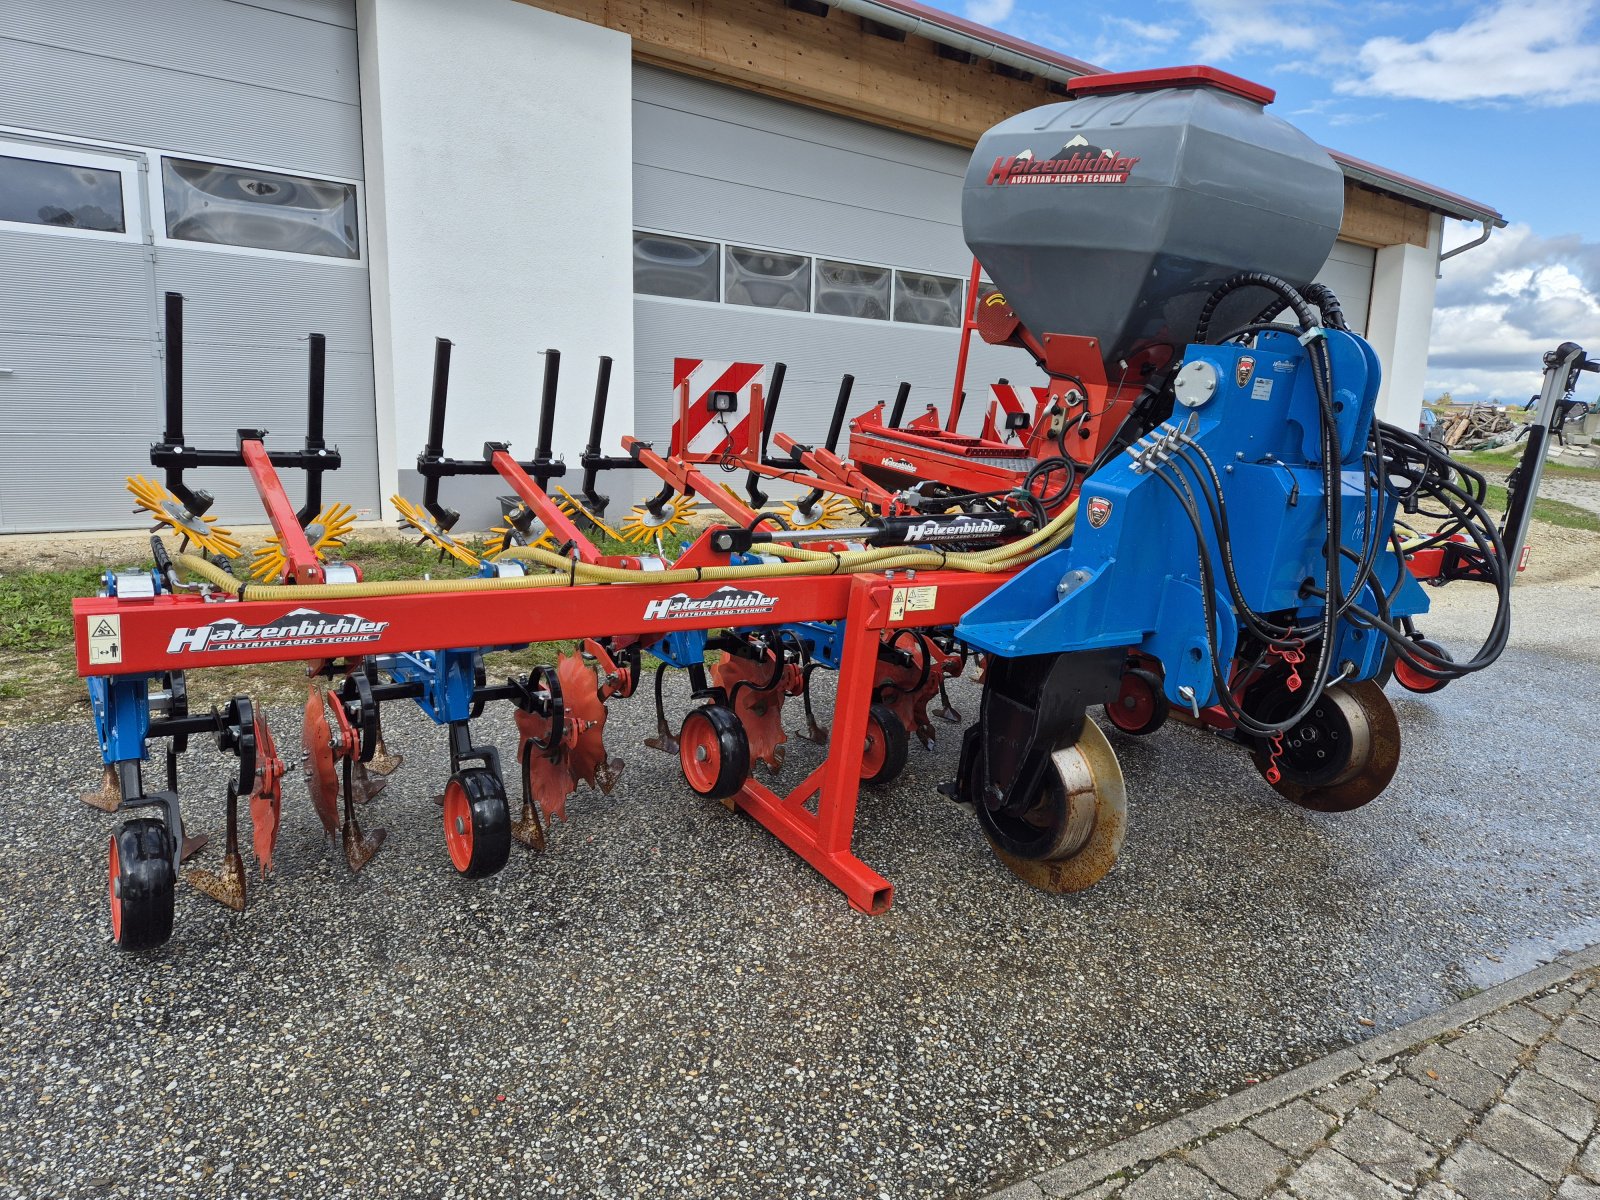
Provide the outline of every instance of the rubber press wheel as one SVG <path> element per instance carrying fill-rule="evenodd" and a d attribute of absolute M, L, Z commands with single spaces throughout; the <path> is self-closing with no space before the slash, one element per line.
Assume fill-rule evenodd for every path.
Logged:
<path fill-rule="evenodd" d="M 109 840 L 109 903 L 113 942 L 122 950 L 145 951 L 164 944 L 171 936 L 174 919 L 175 872 L 172 864 L 170 838 L 164 822 L 143 817 L 125 822 Z"/>
<path fill-rule="evenodd" d="M 1403 689 L 1418 694 L 1430 694 L 1441 691 L 1450 680 L 1434 678 L 1421 672 L 1402 657 L 1396 655 L 1393 664 L 1392 677 Z M 1451 657 L 1441 645 L 1426 639 L 1417 639 L 1414 643 L 1417 647 L 1447 660 Z"/>
<path fill-rule="evenodd" d="M 722 801 L 738 792 L 750 774 L 750 751 L 748 737 L 740 721 L 732 709 L 720 704 L 707 704 L 691 709 L 686 715 L 678 736 L 680 763 L 686 782 L 697 795 Z"/>
<path fill-rule="evenodd" d="M 1164 725 L 1169 715 L 1169 703 L 1164 694 L 1160 678 L 1148 670 L 1132 669 L 1122 674 L 1118 697 L 1105 705 L 1105 714 L 1113 726 L 1127 734 L 1141 736 L 1153 733 Z"/>
<path fill-rule="evenodd" d="M 869 710 L 861 768 L 861 779 L 863 783 L 876 785 L 890 782 L 900 775 L 907 763 L 909 750 L 909 733 L 892 709 L 882 704 L 872 704 Z"/>
<path fill-rule="evenodd" d="M 466 768 L 452 776 L 444 790 L 443 821 L 446 845 L 452 864 L 466 878 L 483 878 L 494 874 L 504 867 L 509 857 L 511 838 L 511 818 L 503 783 L 495 773 L 485 768 Z"/>

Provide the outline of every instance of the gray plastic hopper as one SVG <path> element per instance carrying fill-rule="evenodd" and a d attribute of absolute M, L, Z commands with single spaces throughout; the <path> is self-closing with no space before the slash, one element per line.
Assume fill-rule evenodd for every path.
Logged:
<path fill-rule="evenodd" d="M 1066 101 L 1031 110 L 994 126 L 978 141 L 964 182 L 962 211 L 965 240 L 1026 328 L 1038 338 L 1049 332 L 1097 338 L 1110 382 L 1128 374 L 1121 364 L 1142 353 L 1159 362 L 1192 341 L 1199 311 L 1214 287 L 1240 271 L 1264 272 L 1303 288 L 1321 269 L 1336 239 L 1343 212 L 1343 174 L 1325 151 L 1300 131 L 1263 110 L 1273 92 L 1207 67 L 1075 79 Z M 1273 297 L 1252 286 L 1225 299 L 1211 322 L 1212 339 L 1256 317 Z"/>

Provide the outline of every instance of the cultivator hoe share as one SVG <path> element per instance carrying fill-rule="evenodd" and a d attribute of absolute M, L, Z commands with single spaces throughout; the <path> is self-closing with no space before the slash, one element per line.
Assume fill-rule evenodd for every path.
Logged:
<path fill-rule="evenodd" d="M 1484 482 L 1420 438 L 1375 419 L 1379 363 L 1315 277 L 1340 227 L 1343 178 L 1323 150 L 1263 110 L 1272 93 L 1207 68 L 1078 79 L 1064 101 L 1002 123 L 980 140 L 964 186 L 964 231 L 998 292 L 970 291 L 967 334 L 1027 349 L 1048 377 L 1029 405 L 998 387 L 979 436 L 960 434 L 961 368 L 948 412 L 905 417 L 910 388 L 856 416 L 840 452 L 854 381 L 845 376 L 821 445 L 773 433 L 783 367 L 678 361 L 674 436 L 665 453 L 631 435 L 602 453 L 611 360 L 601 359 L 576 489 L 552 446 L 561 357 L 547 351 L 533 457 L 491 440 L 476 459 L 444 455 L 451 343 L 438 341 L 419 500 L 393 499 L 405 525 L 476 576 L 373 583 L 337 557 L 351 510 L 321 503 L 322 474 L 340 463 L 322 437 L 322 339 L 312 337 L 308 435 L 299 451 L 266 450 L 262 430 L 240 430 L 235 448 L 198 450 L 183 439 L 181 300 L 167 304 L 167 433 L 150 455 L 166 481 L 130 480 L 138 501 L 179 543 L 152 538 L 153 568 L 108 574 L 103 596 L 74 602 L 79 669 L 89 682 L 106 770 L 96 807 L 143 811 L 110 840 L 112 936 L 131 950 L 169 937 L 178 867 L 201 843 L 184 830 L 177 755 L 200 733 L 236 757 L 221 869 L 190 875 L 203 892 L 240 909 L 247 893 L 236 810 L 246 800 L 260 871 L 272 867 L 285 766 L 259 708 L 243 697 L 201 716 L 187 711 L 186 671 L 199 667 L 302 661 L 312 682 L 302 720 L 305 785 L 322 827 L 359 871 L 383 845 L 372 800 L 399 759 L 384 745 L 383 706 L 409 700 L 446 729 L 450 775 L 440 798 L 445 852 L 460 874 L 496 873 L 517 844 L 537 851 L 582 785 L 608 793 L 623 769 L 606 741 L 608 704 L 633 696 L 653 664 L 654 748 L 676 755 L 690 790 L 753 816 L 867 913 L 888 908 L 893 885 L 851 852 L 859 786 L 895 780 L 913 738 L 931 745 L 939 717 L 959 722 L 944 686 L 977 659 L 983 690 L 946 794 L 972 811 L 1000 860 L 1025 881 L 1052 892 L 1087 888 L 1113 866 L 1127 823 L 1123 782 L 1111 744 L 1087 712 L 1100 704 L 1115 730 L 1149 735 L 1171 715 L 1236 743 L 1282 797 L 1313 810 L 1349 810 L 1378 796 L 1397 767 L 1399 728 L 1378 681 L 1390 668 L 1417 691 L 1489 665 L 1505 641 L 1511 567 L 1526 521 L 1520 508 L 1504 532 L 1484 512 Z M 1414 628 L 1427 603 L 1418 580 L 1486 579 L 1500 596 L 1484 648 L 1457 663 Z M 248 469 L 276 534 L 250 565 L 184 473 L 194 467 Z M 484 550 L 461 536 L 440 489 L 460 475 L 494 476 L 516 497 Z M 613 527 L 599 479 L 619 470 L 646 471 L 660 488 Z M 472 730 L 491 704 L 510 704 L 517 736 L 513 808 L 499 751 Z M 518 676 L 489 680 L 485 654 L 557 640 L 575 648 Z M 779 790 L 790 731 L 827 746 L 820 764 Z M 167 744 L 165 788 L 149 790 L 141 769 L 153 738 Z M 667 674 L 682 672 L 693 703 L 676 721 L 666 711 Z M 819 718 L 811 686 L 819 670 L 834 674 L 832 713 Z M 1547 391 L 1588 360 L 1567 346 L 1550 366 Z M 696 497 L 719 514 L 677 548 Z M 279 477 L 304 471 L 308 502 L 295 510 Z M 743 496 L 706 472 L 744 472 Z M 801 492 L 774 509 L 763 485 Z"/>

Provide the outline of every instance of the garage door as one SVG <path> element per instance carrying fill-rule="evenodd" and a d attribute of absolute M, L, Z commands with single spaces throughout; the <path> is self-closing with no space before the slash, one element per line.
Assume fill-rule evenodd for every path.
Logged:
<path fill-rule="evenodd" d="M 266 427 L 270 446 L 293 446 L 303 437 L 307 332 L 328 336 L 328 436 L 344 453 L 345 467 L 329 481 L 328 496 L 376 511 L 376 445 L 355 31 L 352 0 L 142 0 L 57 0 L 11 7 L 0 33 L 0 253 L 9 277 L 0 308 L 0 531 L 65 530 L 140 525 L 120 484 L 123 475 L 149 471 L 147 449 L 161 431 L 159 296 L 170 289 L 186 295 L 187 440 L 197 445 L 232 446 L 239 427 Z M 215 493 L 222 523 L 259 524 L 262 510 L 240 472 L 199 471 L 193 482 Z"/>
<path fill-rule="evenodd" d="M 879 400 L 891 400 L 900 381 L 912 383 L 912 414 L 924 403 L 949 404 L 964 289 L 971 259 L 960 230 L 960 190 L 969 155 L 960 149 L 640 65 L 635 69 L 634 140 L 636 419 L 640 436 L 664 441 L 671 421 L 672 362 L 675 357 L 788 364 L 778 426 L 803 441 L 823 438 L 843 372 L 856 376 L 852 416 Z M 984 346 L 975 339 L 969 379 L 1032 378 L 1038 371 L 1022 351 Z M 982 405 L 974 399 L 967 415 L 981 419 Z"/>

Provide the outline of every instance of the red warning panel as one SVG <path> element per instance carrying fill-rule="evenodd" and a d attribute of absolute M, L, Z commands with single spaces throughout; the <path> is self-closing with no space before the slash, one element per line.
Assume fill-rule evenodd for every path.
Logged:
<path fill-rule="evenodd" d="M 1016 385 L 996 383 L 991 385 L 991 391 L 999 412 L 1007 415 L 1025 413 L 1027 409 Z M 1032 423 L 1037 424 L 1046 405 L 1049 392 L 1047 387 L 1038 386 L 1030 389 L 1034 400 L 1034 411 L 1028 414 Z M 990 415 L 992 421 L 996 415 L 992 407 Z"/>
<path fill-rule="evenodd" d="M 768 368 L 766 364 L 731 362 L 675 357 L 673 373 L 675 416 L 671 436 L 671 452 L 689 462 L 717 461 L 728 455 L 757 454 L 763 417 L 761 398 L 765 391 Z"/>

